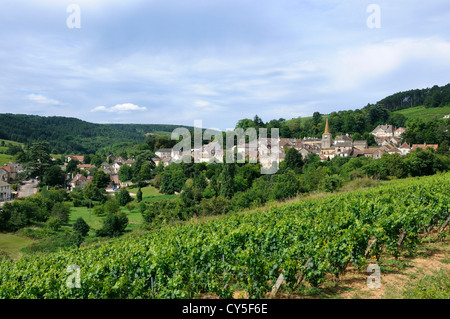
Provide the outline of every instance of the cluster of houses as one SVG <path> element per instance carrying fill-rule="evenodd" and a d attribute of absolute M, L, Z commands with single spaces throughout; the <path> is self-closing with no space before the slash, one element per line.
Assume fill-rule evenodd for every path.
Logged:
<path fill-rule="evenodd" d="M 125 183 L 119 181 L 118 173 L 122 165 L 132 166 L 136 160 L 132 159 L 124 159 L 122 156 L 116 157 L 111 154 L 107 157 L 106 161 L 101 164 L 99 168 L 101 170 L 106 174 L 110 176 L 110 183 L 106 189 L 113 190 L 113 191 L 119 188 L 129 186 Z M 82 188 L 88 184 L 92 179 L 91 173 L 93 165 L 84 163 L 84 156 L 68 156 L 67 161 L 62 168 L 64 171 L 67 164 L 70 160 L 74 159 L 78 160 L 80 164 L 76 166 L 82 171 L 86 171 L 86 173 L 84 174 L 79 173 L 72 176 L 69 185 L 69 189 L 72 190 L 76 187 L 80 187 Z"/>
<path fill-rule="evenodd" d="M 11 200 L 14 192 L 11 189 L 11 183 L 16 182 L 19 176 L 19 173 L 23 172 L 23 168 L 20 164 L 14 163 L 10 163 L 0 167 L 0 202 Z"/>
<path fill-rule="evenodd" d="M 332 137 L 327 118 L 325 128 L 322 138 L 306 137 L 302 139 L 288 138 L 278 138 L 275 144 L 271 137 L 262 143 L 262 138 L 255 144 L 247 143 L 241 143 L 233 147 L 233 151 L 237 151 L 245 156 L 256 158 L 264 167 L 271 167 L 273 159 L 269 156 L 261 156 L 262 154 L 269 155 L 272 153 L 271 145 L 278 145 L 277 162 L 284 161 L 287 148 L 294 148 L 302 154 L 303 158 L 307 158 L 311 154 L 315 154 L 319 156 L 322 161 L 330 160 L 336 157 L 367 157 L 375 159 L 380 159 L 384 153 L 392 154 L 396 153 L 400 155 L 405 155 L 418 148 L 426 149 L 428 146 L 437 150 L 438 144 L 413 144 L 401 143 L 401 137 L 406 129 L 401 127 L 397 128 L 391 125 L 379 125 L 371 132 L 378 146 L 375 147 L 369 146 L 366 140 L 353 140 L 348 134 Z M 218 142 L 211 142 L 211 143 L 203 145 L 201 149 L 191 149 L 191 156 L 195 158 L 196 153 L 201 162 L 221 162 L 223 154 L 222 144 L 219 146 Z M 173 162 L 178 161 L 182 158 L 183 154 L 179 151 L 174 151 L 174 149 L 167 148 L 156 151 L 157 158 L 152 159 L 157 166 L 160 163 L 166 166 Z"/>

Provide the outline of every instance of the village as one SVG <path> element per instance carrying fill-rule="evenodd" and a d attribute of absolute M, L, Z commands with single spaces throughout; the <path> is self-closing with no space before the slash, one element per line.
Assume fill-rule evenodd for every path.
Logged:
<path fill-rule="evenodd" d="M 278 145 L 279 149 L 277 159 L 278 164 L 284 160 L 287 149 L 292 148 L 296 149 L 302 156 L 304 160 L 311 154 L 315 154 L 319 156 L 321 161 L 331 160 L 335 157 L 367 157 L 375 159 L 379 159 L 384 154 L 398 154 L 403 156 L 418 148 L 425 149 L 430 147 L 436 150 L 439 144 L 410 144 L 403 142 L 401 138 L 406 129 L 402 127 L 397 128 L 392 125 L 378 125 L 371 133 L 374 137 L 377 146 L 369 146 L 367 140 L 353 140 L 349 134 L 339 135 L 334 138 L 330 132 L 327 118 L 325 129 L 321 138 L 306 137 L 302 139 L 288 138 L 277 138 L 276 143 L 270 138 L 266 139 L 266 143 L 261 143 L 261 139 L 256 144 L 242 142 L 231 149 L 246 158 L 257 158 L 258 162 L 264 167 L 270 167 L 274 158 L 269 156 L 272 152 L 271 145 Z M 191 149 L 191 157 L 194 157 L 195 152 L 201 151 L 200 162 L 210 163 L 215 161 L 218 162 L 222 161 L 223 151 L 222 147 L 218 145 L 218 142 L 214 141 L 204 145 L 201 150 Z M 182 151 L 176 151 L 172 148 L 159 149 L 156 153 L 157 157 L 152 159 L 157 166 L 161 163 L 165 166 L 175 162 L 179 162 L 183 156 Z"/>
<path fill-rule="evenodd" d="M 397 128 L 391 125 L 379 125 L 371 132 L 378 146 L 368 146 L 367 140 L 355 140 L 348 134 L 333 137 L 329 130 L 328 118 L 321 138 L 306 137 L 302 139 L 284 138 L 277 138 L 279 150 L 276 158 L 279 164 L 284 160 L 287 149 L 294 148 L 306 159 L 311 153 L 319 156 L 321 161 L 331 160 L 335 157 L 367 157 L 379 160 L 383 154 L 398 154 L 402 156 L 418 148 L 425 149 L 430 147 L 436 151 L 438 144 L 406 144 L 401 138 L 406 129 L 402 127 Z M 0 167 L 0 203 L 18 198 L 26 197 L 37 192 L 38 184 L 37 180 L 20 181 L 18 176 L 25 169 L 18 163 L 8 163 Z M 135 158 L 128 159 L 110 154 L 98 168 L 110 177 L 110 182 L 106 189 L 108 193 L 113 193 L 124 187 L 128 186 L 132 183 L 119 180 L 119 170 L 124 165 L 133 166 Z M 84 163 L 84 155 L 70 155 L 65 158 L 65 163 L 60 167 L 64 171 L 71 160 L 78 161 L 79 174 L 68 174 L 65 188 L 70 192 L 76 187 L 84 188 L 92 179 L 91 171 L 95 166 Z M 264 168 L 272 165 L 273 158 L 269 156 L 261 156 L 256 152 L 261 149 L 260 141 L 256 147 L 250 143 L 239 143 L 233 149 L 246 157 L 251 156 L 257 156 L 258 161 Z M 167 166 L 182 159 L 182 153 L 171 148 L 163 148 L 155 152 L 156 157 L 152 159 L 156 166 L 160 165 Z M 212 142 L 202 146 L 200 162 L 210 163 L 222 160 L 223 153 L 217 146 L 217 142 Z M 275 145 L 272 140 L 262 152 L 269 155 L 272 153 L 271 144 Z M 200 150 L 192 149 L 191 157 Z M 14 183 L 18 187 L 13 187 Z"/>

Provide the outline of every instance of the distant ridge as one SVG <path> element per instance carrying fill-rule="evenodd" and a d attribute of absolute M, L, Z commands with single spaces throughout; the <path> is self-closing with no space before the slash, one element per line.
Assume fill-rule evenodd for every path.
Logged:
<path fill-rule="evenodd" d="M 4 113 L 0 113 L 0 138 L 27 144 L 39 141 L 45 141 L 49 142 L 53 152 L 58 153 L 94 153 L 100 148 L 105 146 L 119 143 L 144 142 L 147 133 L 168 134 L 178 127 L 183 127 L 193 130 L 193 128 L 188 126 L 163 124 L 99 124 L 87 122 L 73 117 L 51 116 L 44 116 Z"/>

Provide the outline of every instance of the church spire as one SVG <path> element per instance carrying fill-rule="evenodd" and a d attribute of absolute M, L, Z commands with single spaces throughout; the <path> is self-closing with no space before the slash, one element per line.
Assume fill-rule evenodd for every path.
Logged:
<path fill-rule="evenodd" d="M 326 124 L 324 133 L 323 134 L 331 135 L 330 134 L 329 130 L 328 117 L 326 120 Z"/>

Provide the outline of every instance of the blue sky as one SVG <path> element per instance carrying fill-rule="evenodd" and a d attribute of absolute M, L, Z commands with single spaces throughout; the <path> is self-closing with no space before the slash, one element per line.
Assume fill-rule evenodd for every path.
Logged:
<path fill-rule="evenodd" d="M 224 129 L 234 127 L 239 119 L 250 118 L 257 114 L 264 120 L 310 116 L 316 111 L 324 114 L 334 111 L 360 108 L 399 91 L 448 84 L 450 79 L 450 5 L 447 0 L 414 1 L 398 0 L 381 1 L 373 0 L 321 1 L 267 0 L 94 0 L 2 0 L 0 15 L 0 113 L 70 116 L 97 123 L 148 123 L 193 125 L 194 120 L 202 120 L 203 127 Z M 366 21 L 372 13 L 366 10 L 371 3 L 380 7 L 381 28 L 369 28 Z M 66 10 L 71 3 L 80 7 L 80 28 L 68 28 L 66 20 L 72 14 Z"/>

